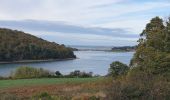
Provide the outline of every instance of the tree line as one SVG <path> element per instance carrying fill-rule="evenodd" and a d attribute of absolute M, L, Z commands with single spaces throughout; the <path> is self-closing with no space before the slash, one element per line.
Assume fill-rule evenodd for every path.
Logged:
<path fill-rule="evenodd" d="M 38 78 L 84 78 L 95 77 L 99 77 L 97 76 L 93 76 L 93 73 L 91 72 L 86 72 L 78 70 L 73 71 L 68 74 L 65 75 L 63 74 L 59 71 L 54 72 L 47 70 L 46 70 L 42 68 L 35 68 L 27 66 L 20 66 L 22 67 L 18 67 L 15 71 L 11 72 L 11 75 L 8 77 L 0 77 L 0 79 L 23 79 Z"/>

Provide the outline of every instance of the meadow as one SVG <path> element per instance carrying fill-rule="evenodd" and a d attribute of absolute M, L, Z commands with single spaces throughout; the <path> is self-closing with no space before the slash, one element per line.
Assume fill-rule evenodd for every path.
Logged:
<path fill-rule="evenodd" d="M 95 77 L 91 78 L 48 78 L 30 79 L 24 79 L 6 80 L 0 80 L 0 99 L 5 100 L 9 98 L 11 100 L 15 99 L 13 100 L 30 100 L 31 97 L 37 96 L 42 94 L 43 95 L 47 93 L 53 97 L 58 98 L 56 99 L 49 99 L 52 100 L 68 100 L 73 99 L 73 100 L 91 98 L 91 97 L 100 98 L 105 98 L 107 89 L 111 86 L 111 78 L 99 77 Z"/>
<path fill-rule="evenodd" d="M 8 80 L 0 80 L 0 89 L 4 89 L 9 88 L 18 87 L 33 86 L 47 85 L 62 84 L 69 84 L 84 83 L 92 82 L 101 81 L 105 79 L 102 77 L 95 77 L 93 78 L 47 78 L 31 79 L 24 79 Z"/>

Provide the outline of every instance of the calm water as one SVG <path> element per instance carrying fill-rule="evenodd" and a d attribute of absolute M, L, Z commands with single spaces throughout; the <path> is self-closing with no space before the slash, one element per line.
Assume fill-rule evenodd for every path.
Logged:
<path fill-rule="evenodd" d="M 75 70 L 79 70 L 89 72 L 91 71 L 92 72 L 95 74 L 103 75 L 107 74 L 108 69 L 111 62 L 117 60 L 127 64 L 129 64 L 130 60 L 132 57 L 134 53 L 135 52 L 123 52 L 119 53 L 115 52 L 95 51 L 75 51 L 75 55 L 79 58 L 78 59 L 72 60 L 63 61 L 47 62 L 32 63 L 8 64 L 0 64 L 0 76 L 5 76 L 9 75 L 11 71 L 15 70 L 18 66 L 29 66 L 38 68 L 42 67 L 41 68 L 47 69 L 51 71 L 55 71 L 59 70 L 60 72 L 64 74 L 68 74 L 70 72 Z"/>

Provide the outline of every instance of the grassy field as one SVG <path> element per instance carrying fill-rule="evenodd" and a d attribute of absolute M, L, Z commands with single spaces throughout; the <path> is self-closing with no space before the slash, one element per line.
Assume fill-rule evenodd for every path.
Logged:
<path fill-rule="evenodd" d="M 0 80 L 0 89 L 8 88 L 19 87 L 27 86 L 46 85 L 61 84 L 69 84 L 84 83 L 92 82 L 101 81 L 105 79 L 102 77 L 97 77 L 95 78 L 49 78 L 33 79 L 26 79 L 10 80 Z"/>

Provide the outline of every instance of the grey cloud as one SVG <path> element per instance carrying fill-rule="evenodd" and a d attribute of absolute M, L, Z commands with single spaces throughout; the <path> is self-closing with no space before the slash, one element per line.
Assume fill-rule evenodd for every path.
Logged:
<path fill-rule="evenodd" d="M 39 31 L 44 32 L 42 31 L 48 32 L 52 32 L 69 33 L 67 34 L 71 33 L 84 34 L 89 34 L 102 35 L 115 37 L 126 38 L 138 38 L 138 35 L 136 34 L 130 34 L 130 32 L 126 30 L 128 29 L 116 28 L 109 28 L 93 27 L 87 27 L 75 25 L 72 25 L 64 22 L 56 21 L 52 21 L 36 20 L 22 20 L 18 21 L 10 20 L 1 20 L 0 23 L 0 27 L 6 28 L 10 28 L 20 30 Z"/>

